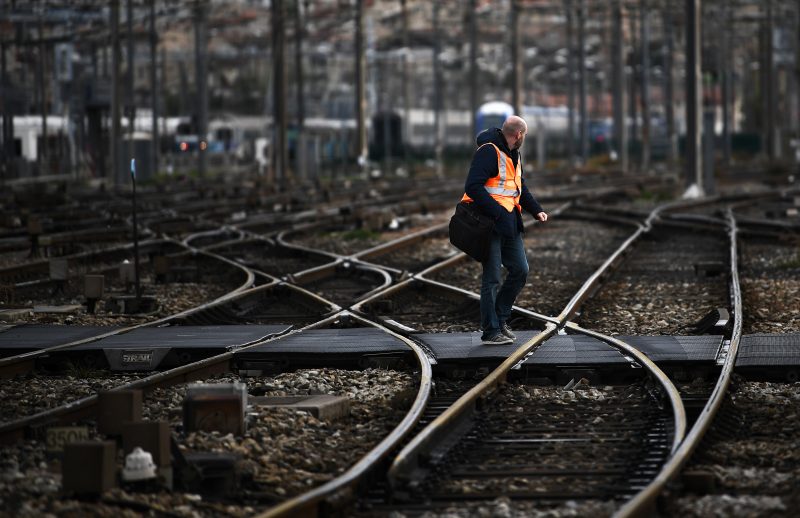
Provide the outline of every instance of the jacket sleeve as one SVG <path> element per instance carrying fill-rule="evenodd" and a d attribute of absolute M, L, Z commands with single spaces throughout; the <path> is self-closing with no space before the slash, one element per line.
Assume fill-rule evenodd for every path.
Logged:
<path fill-rule="evenodd" d="M 528 189 L 525 183 L 524 176 L 522 180 L 520 200 L 520 206 L 529 213 L 534 216 L 540 212 L 543 212 L 544 210 L 532 194 Z"/>
<path fill-rule="evenodd" d="M 502 217 L 503 207 L 492 198 L 484 187 L 486 183 L 490 178 L 499 174 L 497 167 L 497 155 L 492 146 L 487 145 L 480 148 L 475 152 L 465 184 L 465 192 L 474 202 L 479 209 L 486 214 L 496 219 Z"/>

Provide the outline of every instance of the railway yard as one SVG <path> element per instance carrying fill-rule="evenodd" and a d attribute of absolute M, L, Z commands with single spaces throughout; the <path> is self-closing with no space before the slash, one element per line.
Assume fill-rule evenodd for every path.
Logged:
<path fill-rule="evenodd" d="M 790 177 L 765 185 L 756 171 L 721 179 L 717 196 L 684 200 L 674 177 L 548 174 L 536 180 L 536 193 L 552 218 L 544 225 L 526 216 L 525 248 L 531 271 L 509 321 L 517 337 L 513 345 L 481 346 L 478 326 L 481 265 L 449 245 L 447 224 L 464 185 L 459 181 L 392 179 L 354 180 L 335 188 L 272 193 L 256 182 L 247 185 L 186 183 L 178 187 L 144 189 L 139 195 L 136 241 L 128 193 L 50 190 L 3 192 L 0 244 L 0 513 L 7 516 L 388 516 L 790 516 L 800 505 L 796 420 L 800 409 L 800 192 Z"/>

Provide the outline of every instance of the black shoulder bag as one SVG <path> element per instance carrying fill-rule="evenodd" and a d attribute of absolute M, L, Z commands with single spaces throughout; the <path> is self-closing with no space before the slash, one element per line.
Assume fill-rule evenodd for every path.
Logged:
<path fill-rule="evenodd" d="M 455 212 L 449 223 L 449 239 L 451 244 L 477 261 L 482 263 L 488 258 L 490 237 L 494 226 L 494 220 L 483 214 L 471 203 L 460 202 L 456 206 Z"/>

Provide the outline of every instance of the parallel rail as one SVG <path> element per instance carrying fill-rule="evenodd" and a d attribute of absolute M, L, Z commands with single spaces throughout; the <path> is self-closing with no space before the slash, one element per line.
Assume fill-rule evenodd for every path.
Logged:
<path fill-rule="evenodd" d="M 727 214 L 728 230 L 731 244 L 730 251 L 732 294 L 734 306 L 734 325 L 728 351 L 718 379 L 710 396 L 694 424 L 659 474 L 648 486 L 618 510 L 617 516 L 624 517 L 645 516 L 653 509 L 656 500 L 668 482 L 676 477 L 682 468 L 689 460 L 711 426 L 726 396 L 737 357 L 738 349 L 742 334 L 742 296 L 738 268 L 738 250 L 737 243 L 738 229 L 732 212 L 728 210 Z"/>
<path fill-rule="evenodd" d="M 236 288 L 214 300 L 197 307 L 174 314 L 155 321 L 121 328 L 112 331 L 76 341 L 61 344 L 5 358 L 0 359 L 0 379 L 7 378 L 30 372 L 35 368 L 36 361 L 53 352 L 62 352 L 67 349 L 119 334 L 125 333 L 143 327 L 156 327 L 172 320 L 181 318 L 208 307 L 212 307 L 228 300 L 252 286 L 256 278 L 252 271 L 226 258 L 206 252 L 195 252 L 220 261 L 238 270 L 244 274 L 244 282 Z M 193 252 L 185 252 L 189 254 Z"/>
<path fill-rule="evenodd" d="M 584 283 L 557 317 L 530 314 L 544 323 L 544 330 L 522 345 L 497 368 L 411 440 L 395 458 L 389 471 L 389 480 L 399 486 L 416 467 L 421 456 L 443 440 L 451 441 L 452 426 L 462 422 L 475 410 L 476 403 L 505 380 L 510 370 L 519 365 L 541 344 L 561 329 L 592 336 L 618 349 L 645 369 L 661 388 L 669 401 L 673 416 L 673 433 L 670 457 L 650 484 L 618 510 L 617 516 L 639 516 L 648 513 L 667 482 L 677 476 L 710 426 L 728 389 L 741 335 L 742 310 L 741 291 L 739 284 L 736 240 L 739 230 L 731 209 L 726 214 L 730 242 L 732 293 L 734 304 L 734 328 L 730 346 L 719 378 L 712 394 L 695 424 L 687 433 L 686 413 L 677 390 L 666 375 L 640 351 L 617 339 L 582 328 L 571 321 L 584 302 L 641 236 L 652 229 L 654 222 L 665 219 L 680 220 L 692 225 L 702 218 L 680 216 L 677 212 L 698 203 L 682 201 L 657 207 L 645 220 L 637 225 L 633 233 Z M 379 327 L 401 340 L 414 350 L 420 363 L 422 379 L 419 391 L 411 410 L 400 425 L 377 447 L 360 460 L 343 475 L 307 493 L 287 501 L 258 516 L 290 516 L 299 513 L 317 514 L 322 508 L 337 507 L 352 497 L 365 476 L 374 470 L 379 460 L 385 460 L 419 419 L 429 396 L 431 379 L 430 358 L 400 329 L 391 329 L 385 324 L 375 323 L 361 312 L 364 304 L 403 288 L 413 281 L 442 285 L 424 278 L 427 273 L 457 262 L 460 258 L 456 255 L 397 284 L 382 286 L 352 306 L 353 312 L 345 311 L 308 327 L 318 327 L 343 314 L 365 324 Z M 429 228 L 372 249 L 353 254 L 354 259 L 367 259 L 422 238 L 438 228 Z M 231 352 L 193 364 L 204 371 L 215 371 L 231 359 Z M 149 377 L 164 381 L 186 379 L 189 365 Z M 73 416 L 72 412 L 87 412 L 95 402 L 88 398 L 58 417 Z M 36 417 L 36 422 L 50 420 L 53 415 L 48 412 Z M 619 212 L 618 216 L 629 223 L 634 216 Z M 717 200 L 704 199 L 700 203 L 711 203 Z M 476 296 L 459 289 L 461 295 Z"/>

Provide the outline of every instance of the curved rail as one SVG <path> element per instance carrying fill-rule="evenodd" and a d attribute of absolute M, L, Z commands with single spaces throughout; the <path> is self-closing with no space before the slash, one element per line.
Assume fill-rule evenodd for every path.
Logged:
<path fill-rule="evenodd" d="M 399 480 L 408 478 L 419 463 L 419 458 L 429 445 L 437 441 L 450 432 L 449 427 L 454 424 L 459 422 L 470 412 L 474 409 L 479 399 L 499 384 L 503 382 L 510 369 L 523 360 L 538 346 L 555 334 L 557 328 L 555 324 L 548 322 L 544 330 L 520 346 L 498 367 L 438 416 L 406 445 L 397 456 L 389 469 L 388 478 L 391 485 L 396 485 Z"/>
<path fill-rule="evenodd" d="M 727 215 L 731 245 L 730 250 L 732 293 L 734 300 L 734 324 L 729 348 L 719 377 L 709 398 L 696 421 L 677 450 L 673 454 L 656 478 L 645 488 L 618 510 L 616 516 L 622 517 L 639 516 L 650 508 L 668 481 L 677 475 L 682 467 L 689 459 L 710 427 L 723 402 L 729 386 L 736 360 L 742 331 L 742 296 L 738 270 L 737 225 L 730 208 Z"/>
<path fill-rule="evenodd" d="M 570 330 L 596 338 L 633 357 L 655 377 L 665 391 L 674 413 L 673 423 L 674 429 L 671 453 L 675 453 L 685 436 L 687 424 L 685 409 L 679 392 L 666 374 L 651 360 L 643 353 L 634 347 L 618 339 L 583 328 L 571 322 L 567 322 L 565 326 Z"/>
<path fill-rule="evenodd" d="M 239 241 L 244 238 L 244 232 L 238 229 L 227 226 L 221 226 L 220 228 L 198 232 L 188 235 L 180 242 L 188 248 L 197 249 L 205 249 L 218 243 L 214 243 L 200 247 L 197 247 L 190 243 L 195 240 L 207 237 L 222 236 L 226 236 L 226 234 L 231 234 L 234 236 L 222 241 L 226 243 Z"/>
<path fill-rule="evenodd" d="M 415 399 L 405 417 L 388 436 L 340 476 L 316 488 L 288 500 L 256 516 L 260 518 L 300 516 L 316 516 L 320 514 L 320 506 L 327 504 L 334 505 L 337 501 L 341 502 L 354 494 L 356 487 L 367 473 L 376 467 L 377 463 L 386 457 L 414 427 L 420 419 L 425 408 L 430 394 L 432 379 L 432 367 L 429 359 L 423 350 L 413 341 L 381 325 L 344 310 L 340 315 L 348 315 L 356 320 L 381 329 L 408 345 L 414 352 L 419 363 L 420 373 L 420 385 Z"/>
<path fill-rule="evenodd" d="M 291 282 L 299 286 L 303 286 L 316 280 L 325 278 L 336 274 L 337 268 L 341 268 L 359 270 L 370 272 L 381 278 L 382 280 L 381 284 L 358 296 L 352 303 L 355 304 L 387 289 L 393 282 L 390 274 L 385 270 L 380 267 L 367 263 L 356 260 L 338 259 L 335 262 L 298 272 L 287 276 L 287 282 Z M 346 307 L 351 307 L 351 304 Z"/>
<path fill-rule="evenodd" d="M 676 452 L 685 437 L 686 427 L 686 413 L 678 391 L 663 371 L 641 352 L 622 341 L 588 330 L 583 329 L 567 320 L 577 311 L 580 304 L 608 271 L 641 235 L 651 228 L 651 224 L 660 211 L 656 209 L 650 216 L 644 225 L 639 225 L 637 229 L 585 282 L 558 317 L 555 323 L 547 322 L 545 330 L 520 347 L 496 369 L 435 419 L 398 454 L 389 470 L 389 480 L 391 485 L 397 485 L 401 480 L 408 479 L 418 464 L 418 460 L 424 451 L 432 444 L 450 433 L 450 427 L 460 422 L 474 409 L 478 399 L 486 394 L 504 378 L 510 369 L 523 362 L 535 348 L 553 335 L 559 327 L 565 326 L 574 331 L 589 335 L 599 339 L 635 358 L 661 385 L 670 402 L 673 412 L 673 438 L 671 452 Z"/>

